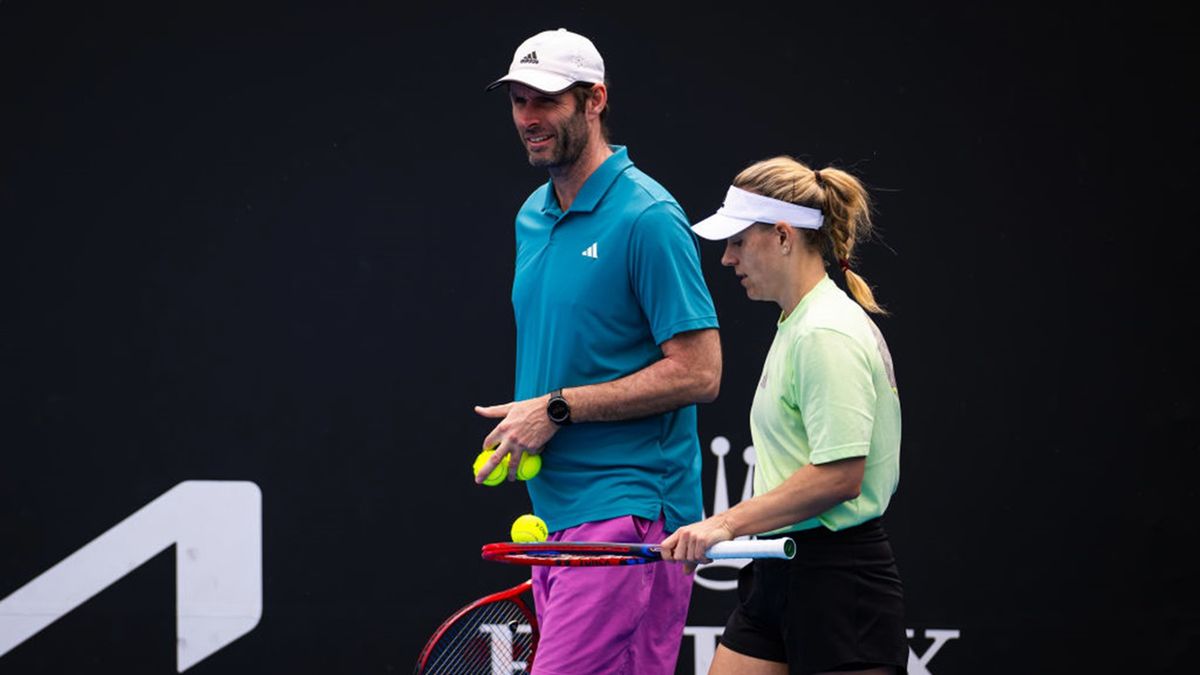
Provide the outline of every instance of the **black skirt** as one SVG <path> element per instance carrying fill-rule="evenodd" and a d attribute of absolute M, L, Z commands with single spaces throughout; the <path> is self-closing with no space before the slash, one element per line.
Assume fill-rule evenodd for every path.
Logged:
<path fill-rule="evenodd" d="M 788 664 L 789 673 L 798 675 L 890 665 L 905 673 L 908 655 L 904 621 L 903 587 L 890 544 L 879 518 L 835 533 L 822 527 L 777 535 L 791 537 L 797 544 L 796 556 L 790 560 L 755 560 L 740 571 L 738 587 L 739 602 L 726 625 L 720 644 L 740 654 Z"/>

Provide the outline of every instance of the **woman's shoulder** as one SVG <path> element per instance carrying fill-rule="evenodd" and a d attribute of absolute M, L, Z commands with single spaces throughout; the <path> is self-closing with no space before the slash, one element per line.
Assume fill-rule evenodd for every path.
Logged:
<path fill-rule="evenodd" d="M 819 331 L 833 331 L 857 338 L 870 333 L 870 320 L 865 311 L 840 288 L 827 279 L 815 289 L 817 293 L 806 306 L 802 315 L 798 317 L 795 334 L 798 339 Z"/>

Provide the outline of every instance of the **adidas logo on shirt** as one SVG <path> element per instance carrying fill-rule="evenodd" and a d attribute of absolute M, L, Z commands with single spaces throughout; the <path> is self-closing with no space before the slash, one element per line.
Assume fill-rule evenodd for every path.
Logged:
<path fill-rule="evenodd" d="M 596 259 L 598 258 L 597 247 L 597 243 L 593 243 L 593 244 L 583 251 L 582 255 L 589 258 Z"/>
<path fill-rule="evenodd" d="M 535 51 L 528 54 L 521 59 L 519 63 L 524 64 L 528 63 L 531 64 L 538 64 L 539 62 Z"/>

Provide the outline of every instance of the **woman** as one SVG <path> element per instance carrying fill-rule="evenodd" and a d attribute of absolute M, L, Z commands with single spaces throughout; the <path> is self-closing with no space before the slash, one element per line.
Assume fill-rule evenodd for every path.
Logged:
<path fill-rule="evenodd" d="M 736 177 L 719 212 L 692 227 L 702 238 L 727 241 L 721 264 L 732 268 L 751 299 L 777 303 L 782 311 L 751 408 L 750 423 L 756 453 L 755 496 L 722 513 L 677 530 L 663 542 L 663 558 L 695 566 L 712 544 L 744 535 L 789 536 L 799 546 L 793 560 L 756 560 L 739 574 L 739 603 L 728 621 L 709 674 L 905 673 L 908 652 L 904 629 L 902 584 L 881 520 L 899 479 L 900 408 L 891 361 L 884 339 L 866 312 L 883 313 L 866 282 L 851 269 L 855 242 L 870 235 L 870 199 L 862 184 L 847 172 L 830 168 L 815 171 L 787 156 L 755 163 Z M 840 263 L 853 301 L 826 274 L 826 255 Z"/>

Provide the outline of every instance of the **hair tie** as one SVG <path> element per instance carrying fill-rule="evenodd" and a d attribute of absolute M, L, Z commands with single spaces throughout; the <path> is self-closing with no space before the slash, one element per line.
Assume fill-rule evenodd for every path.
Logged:
<path fill-rule="evenodd" d="M 850 265 L 848 259 L 844 258 L 840 258 L 839 261 L 841 268 L 844 272 L 850 272 Z"/>
<path fill-rule="evenodd" d="M 816 182 L 819 186 L 824 187 L 823 179 L 821 175 L 820 170 L 814 170 L 814 178 Z"/>

